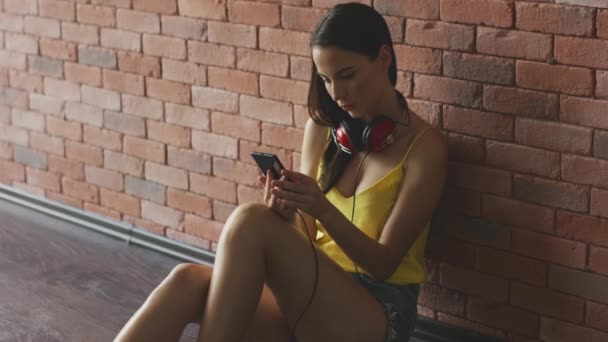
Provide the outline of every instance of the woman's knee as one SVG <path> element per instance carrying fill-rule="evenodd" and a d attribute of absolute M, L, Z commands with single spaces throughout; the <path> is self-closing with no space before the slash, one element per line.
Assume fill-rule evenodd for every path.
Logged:
<path fill-rule="evenodd" d="M 189 263 L 181 263 L 174 267 L 166 278 L 166 282 L 173 286 L 181 288 L 191 287 L 196 288 L 203 288 L 208 286 L 211 275 L 211 269 L 209 268 L 205 269 L 205 266 Z"/>
<path fill-rule="evenodd" d="M 251 238 L 263 235 L 263 231 L 273 224 L 277 219 L 277 215 L 273 210 L 262 203 L 251 202 L 249 203 L 241 204 L 235 209 L 226 222 L 222 230 L 222 238 L 231 240 L 244 238 L 248 240 Z"/>

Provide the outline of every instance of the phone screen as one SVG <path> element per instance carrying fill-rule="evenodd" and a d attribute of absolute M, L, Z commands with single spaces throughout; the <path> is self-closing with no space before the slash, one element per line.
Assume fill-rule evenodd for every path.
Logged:
<path fill-rule="evenodd" d="M 284 167 L 276 155 L 268 153 L 258 152 L 254 152 L 250 154 L 256 162 L 260 168 L 264 175 L 266 175 L 267 171 L 271 170 L 274 179 L 279 179 L 281 176 L 281 171 Z"/>

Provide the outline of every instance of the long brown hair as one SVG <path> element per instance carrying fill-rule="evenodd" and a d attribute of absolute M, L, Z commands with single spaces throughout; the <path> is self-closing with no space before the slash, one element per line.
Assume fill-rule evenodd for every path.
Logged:
<path fill-rule="evenodd" d="M 378 57 L 382 45 L 388 45 L 391 50 L 392 60 L 387 73 L 390 81 L 394 87 L 397 81 L 396 60 L 390 32 L 384 18 L 372 7 L 358 3 L 337 4 L 320 20 L 312 34 L 310 44 L 311 48 L 316 46 L 323 47 L 335 47 L 345 50 L 363 54 L 372 60 Z M 343 118 L 349 116 L 348 112 L 343 111 L 327 92 L 323 81 L 317 72 L 316 66 L 313 61 L 311 80 L 308 96 L 308 106 L 309 114 L 313 121 L 320 125 L 336 127 Z M 340 150 L 329 137 L 322 160 L 323 170 L 319 180 L 322 191 L 326 193 L 334 186 L 352 156 Z"/>

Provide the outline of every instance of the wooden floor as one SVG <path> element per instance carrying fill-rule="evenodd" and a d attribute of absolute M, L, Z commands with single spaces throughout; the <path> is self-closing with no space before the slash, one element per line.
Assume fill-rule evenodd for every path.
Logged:
<path fill-rule="evenodd" d="M 144 301 L 149 293 L 168 273 L 180 261 L 164 255 L 135 246 L 129 246 L 123 242 L 26 208 L 0 200 L 0 342 L 16 341 L 65 342 L 74 341 L 81 342 L 112 341 L 123 325 Z M 194 341 L 198 326 L 189 325 L 180 341 Z"/>

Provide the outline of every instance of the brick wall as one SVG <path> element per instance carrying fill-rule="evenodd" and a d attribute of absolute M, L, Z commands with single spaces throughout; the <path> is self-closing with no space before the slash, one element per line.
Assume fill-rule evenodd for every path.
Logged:
<path fill-rule="evenodd" d="M 156 233 L 212 250 L 227 216 L 240 203 L 259 199 L 255 187 L 257 171 L 248 154 L 255 149 L 277 153 L 288 168 L 298 168 L 310 67 L 309 34 L 318 19 L 336 0 L 213 1 L 209 0 L 0 0 L 0 182 L 77 207 L 129 222 Z M 608 341 L 608 0 L 373 0 L 373 5 L 386 17 L 393 34 L 400 72 L 398 88 L 408 96 L 412 109 L 450 135 L 450 179 L 434 226 L 428 252 L 432 281 L 422 289 L 420 314 L 516 341 Z"/>

